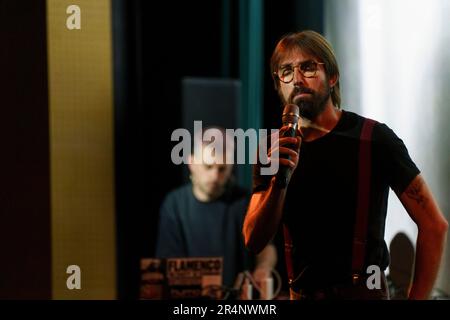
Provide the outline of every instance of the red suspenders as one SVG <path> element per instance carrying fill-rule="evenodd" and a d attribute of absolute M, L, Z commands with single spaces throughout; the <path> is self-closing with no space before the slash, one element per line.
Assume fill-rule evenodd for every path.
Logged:
<path fill-rule="evenodd" d="M 366 249 L 366 243 L 368 223 L 368 218 L 370 198 L 371 164 L 371 140 L 373 128 L 377 122 L 371 119 L 365 119 L 361 132 L 360 139 L 358 165 L 358 192 L 356 218 L 354 232 L 352 251 L 352 272 L 353 282 L 357 281 L 363 272 Z M 285 259 L 289 284 L 291 285 L 294 280 L 294 274 L 292 252 L 293 245 L 291 236 L 287 227 L 284 223 L 283 228 L 285 247 Z"/>
<path fill-rule="evenodd" d="M 292 244 L 292 240 L 290 236 L 289 230 L 285 224 L 283 224 L 284 241 L 285 253 L 285 260 L 287 271 L 288 280 L 290 285 L 293 283 L 294 279 L 294 272 L 293 268 L 292 251 L 293 246 Z"/>
<path fill-rule="evenodd" d="M 358 281 L 359 277 L 366 270 L 363 270 L 365 258 L 368 223 L 370 196 L 371 168 L 371 140 L 373 128 L 377 121 L 370 119 L 365 119 L 361 133 L 360 142 L 359 155 L 358 190 L 358 198 L 353 242 L 352 253 L 352 276 L 354 282 Z"/>

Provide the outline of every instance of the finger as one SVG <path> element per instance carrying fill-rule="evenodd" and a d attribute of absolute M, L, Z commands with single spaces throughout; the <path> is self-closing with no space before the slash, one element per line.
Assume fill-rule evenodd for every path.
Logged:
<path fill-rule="evenodd" d="M 301 130 L 300 129 L 299 127 L 296 131 L 296 135 L 300 137 L 302 140 L 304 137 L 304 136 Z"/>
<path fill-rule="evenodd" d="M 279 130 L 279 134 L 281 135 L 287 131 L 288 131 L 290 127 L 288 126 L 282 126 Z"/>
<path fill-rule="evenodd" d="M 280 147 L 278 150 L 279 154 L 287 155 L 292 157 L 296 157 L 298 154 L 298 153 L 290 148 L 286 147 Z"/>
<path fill-rule="evenodd" d="M 280 158 L 279 161 L 279 165 L 288 166 L 293 169 L 294 169 L 296 165 L 292 160 L 283 158 Z"/>
<path fill-rule="evenodd" d="M 270 158 L 271 167 L 272 166 L 277 166 L 275 167 L 283 166 L 287 166 L 295 170 L 296 164 L 292 159 L 288 159 L 282 158 L 276 157 L 278 158 Z"/>
<path fill-rule="evenodd" d="M 280 138 L 278 143 L 280 146 L 288 144 L 295 144 L 295 146 L 298 142 L 298 141 L 297 137 L 284 137 Z"/>
<path fill-rule="evenodd" d="M 299 151 L 302 141 L 302 138 L 301 138 L 297 136 L 296 138 L 295 147 L 296 150 Z"/>
<path fill-rule="evenodd" d="M 290 146 L 275 146 L 277 147 L 273 147 L 269 148 L 268 155 L 269 156 L 271 156 L 273 153 L 278 152 L 279 154 L 283 154 L 293 156 L 298 156 L 298 153 L 299 151 L 297 146 L 295 146 L 295 149 Z"/>
<path fill-rule="evenodd" d="M 294 168 L 297 166 L 299 157 L 298 157 L 297 153 L 293 152 L 293 153 L 290 152 L 288 157 L 284 156 L 282 156 L 279 154 L 276 156 L 269 156 L 269 159 L 270 163 L 274 164 L 277 163 L 282 165 L 286 165 L 291 167 Z"/>
<path fill-rule="evenodd" d="M 292 148 L 287 147 L 283 147 L 283 146 L 280 147 L 276 146 L 278 147 L 273 147 L 269 149 L 268 154 L 268 156 L 270 156 L 277 153 L 280 154 L 292 156 L 297 156 L 298 154 L 298 152 L 297 151 L 292 149 Z"/>

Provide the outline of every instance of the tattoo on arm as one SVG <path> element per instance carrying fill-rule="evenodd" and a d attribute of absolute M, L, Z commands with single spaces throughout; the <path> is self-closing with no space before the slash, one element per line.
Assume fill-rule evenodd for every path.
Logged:
<path fill-rule="evenodd" d="M 408 188 L 406 191 L 406 195 L 410 198 L 414 200 L 424 209 L 425 209 L 427 201 L 427 199 L 424 195 L 423 192 L 423 188 L 424 182 L 422 179 L 418 179 L 418 181 L 413 182 Z"/>

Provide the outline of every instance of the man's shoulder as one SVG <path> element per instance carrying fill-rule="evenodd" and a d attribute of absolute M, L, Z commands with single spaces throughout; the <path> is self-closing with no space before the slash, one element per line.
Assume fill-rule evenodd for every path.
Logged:
<path fill-rule="evenodd" d="M 374 141 L 384 141 L 396 138 L 394 131 L 386 124 L 378 120 L 371 117 L 367 117 L 351 111 L 345 111 L 346 121 L 354 126 L 361 128 L 366 120 L 373 121 L 375 122 L 373 129 L 373 134 L 372 136 Z"/>
<path fill-rule="evenodd" d="M 171 203 L 175 203 L 183 200 L 192 195 L 192 184 L 188 183 L 171 190 L 171 191 L 168 192 L 163 201 L 163 204 Z"/>
<path fill-rule="evenodd" d="M 364 116 L 358 113 L 346 110 L 343 110 L 343 111 L 345 118 L 345 122 L 354 126 L 362 127 L 362 126 L 366 120 L 372 121 L 376 122 L 374 128 L 379 127 L 377 126 L 382 125 L 384 124 L 373 118 Z"/>
<path fill-rule="evenodd" d="M 359 135 L 359 132 L 363 122 L 365 118 L 358 114 L 354 112 L 345 110 L 342 110 L 342 113 L 341 118 L 336 126 L 333 130 L 333 131 L 340 132 L 346 135 L 347 136 L 355 137 Z"/>

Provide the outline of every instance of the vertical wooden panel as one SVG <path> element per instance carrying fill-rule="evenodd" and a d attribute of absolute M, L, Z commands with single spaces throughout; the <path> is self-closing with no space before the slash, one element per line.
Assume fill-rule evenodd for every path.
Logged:
<path fill-rule="evenodd" d="M 66 26 L 67 13 L 66 8 L 74 1 L 58 0 L 47 0 L 50 125 L 52 235 L 53 299 L 110 299 L 116 297 L 115 225 L 114 196 L 113 126 L 112 72 L 110 0 L 79 0 L 75 2 L 81 8 L 81 30 L 68 30 Z M 68 290 L 66 286 L 66 267 L 73 264 L 78 265 L 81 269 L 81 290 Z"/>

